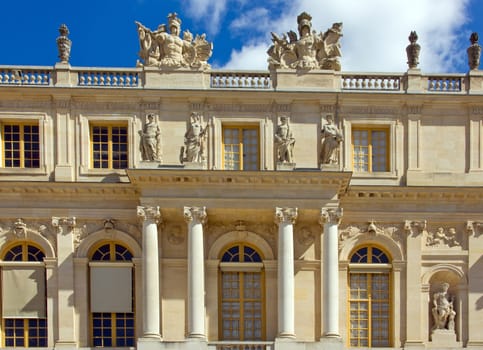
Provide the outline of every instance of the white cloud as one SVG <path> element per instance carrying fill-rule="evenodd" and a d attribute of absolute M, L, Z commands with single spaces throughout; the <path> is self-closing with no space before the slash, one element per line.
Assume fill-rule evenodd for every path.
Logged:
<path fill-rule="evenodd" d="M 465 49 L 469 45 L 468 38 L 470 33 L 462 32 L 462 28 L 467 20 L 467 8 L 469 0 L 392 0 L 317 0 L 298 0 L 290 3 L 280 17 L 274 19 L 270 12 L 259 11 L 253 12 L 251 18 L 247 12 L 232 22 L 232 28 L 238 31 L 245 31 L 250 34 L 246 45 L 239 50 L 232 51 L 231 60 L 222 68 L 266 69 L 267 49 L 270 43 L 266 41 L 271 30 L 280 34 L 292 30 L 297 31 L 296 17 L 300 12 L 305 11 L 312 15 L 313 30 L 324 31 L 334 22 L 344 22 L 342 45 L 342 71 L 367 71 L 400 72 L 407 70 L 405 47 L 409 44 L 408 38 L 410 31 L 415 30 L 419 37 L 418 42 L 421 46 L 420 67 L 425 72 L 445 72 L 454 71 L 456 64 L 465 68 L 466 54 Z M 274 2 L 269 0 L 273 7 Z"/>
<path fill-rule="evenodd" d="M 223 67 L 224 69 L 245 70 L 249 69 L 258 70 L 266 70 L 268 65 L 267 60 L 268 57 L 266 52 L 267 48 L 267 43 L 260 43 L 258 44 L 252 44 L 243 46 L 240 50 L 232 50 L 230 60 L 228 64 Z"/>
<path fill-rule="evenodd" d="M 225 13 L 228 0 L 188 0 L 184 2 L 187 14 L 192 18 L 198 20 L 203 20 L 207 29 L 207 33 L 210 35 L 215 35 L 219 32 L 220 28 L 220 24 L 224 14 Z"/>

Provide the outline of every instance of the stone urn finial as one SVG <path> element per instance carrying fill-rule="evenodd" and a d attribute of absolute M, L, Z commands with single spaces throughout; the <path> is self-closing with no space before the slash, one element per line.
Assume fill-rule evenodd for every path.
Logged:
<path fill-rule="evenodd" d="M 471 45 L 468 47 L 467 52 L 468 58 L 468 62 L 470 70 L 478 70 L 480 62 L 480 57 L 482 48 L 481 47 L 478 43 L 478 33 L 474 32 L 470 35 L 470 39 Z"/>
<path fill-rule="evenodd" d="M 71 47 L 72 42 L 71 41 L 68 37 L 69 33 L 69 31 L 66 25 L 65 24 L 61 24 L 61 25 L 58 30 L 59 30 L 60 36 L 56 39 L 59 56 L 61 63 L 69 63 L 69 62 Z"/>
<path fill-rule="evenodd" d="M 410 44 L 406 47 L 407 59 L 408 59 L 407 63 L 409 68 L 412 69 L 417 68 L 417 67 L 419 63 L 419 55 L 421 48 L 419 44 L 417 43 L 418 37 L 416 32 L 412 30 L 408 38 L 410 42 Z"/>

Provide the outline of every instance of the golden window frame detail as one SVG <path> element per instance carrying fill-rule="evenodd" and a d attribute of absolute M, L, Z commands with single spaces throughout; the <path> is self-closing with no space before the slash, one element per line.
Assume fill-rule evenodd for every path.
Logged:
<path fill-rule="evenodd" d="M 222 169 L 229 170 L 238 170 L 242 171 L 251 170 L 260 170 L 261 166 L 260 151 L 260 129 L 259 125 L 247 124 L 222 124 Z M 251 153 L 244 154 L 244 148 L 248 145 L 244 136 L 244 131 L 251 131 L 256 130 L 256 135 L 249 138 L 251 140 L 255 140 L 257 144 L 253 145 L 257 148 L 256 158 L 256 162 L 249 162 L 244 158 L 253 154 Z M 225 139 L 229 136 L 224 132 L 228 130 L 236 130 L 238 133 L 238 143 L 226 143 Z M 234 164 L 229 168 L 226 166 L 230 166 L 227 162 L 227 156 L 232 155 L 230 161 Z M 227 148 L 231 146 L 231 152 L 227 152 Z M 252 169 L 248 169 L 248 164 L 254 168 Z M 236 168 L 235 164 L 239 164 L 238 169 L 232 169 Z M 236 154 L 239 157 L 236 159 Z"/>
<path fill-rule="evenodd" d="M 350 263 L 347 278 L 348 291 L 347 302 L 348 317 L 347 322 L 347 347 L 391 347 L 393 343 L 393 290 L 391 256 L 379 246 L 371 245 L 357 247 L 351 254 L 349 261 L 353 261 L 353 257 L 359 254 L 359 261 L 364 260 L 364 262 Z M 366 249 L 367 254 L 364 258 L 359 252 Z M 378 256 L 372 253 L 375 248 Z M 380 259 L 381 252 L 384 259 Z"/>
<path fill-rule="evenodd" d="M 133 275 L 132 281 L 133 285 L 132 290 L 132 312 L 128 313 L 106 312 L 89 312 L 90 328 L 90 339 L 93 347 L 135 347 L 136 337 L 136 321 L 135 298 L 135 280 Z M 92 248 L 89 255 L 91 263 L 94 262 L 97 267 L 103 264 L 109 265 L 113 263 L 120 263 L 130 261 L 133 256 L 131 251 L 124 245 L 116 241 L 102 241 Z M 124 335 L 122 338 L 126 343 L 132 340 L 132 344 L 118 344 L 119 341 L 117 332 L 119 320 L 124 323 Z M 100 331 L 101 335 L 96 337 L 96 330 L 94 326 L 97 322 L 100 326 L 96 328 Z M 117 246 L 124 249 L 122 253 L 118 255 Z M 127 336 L 128 330 L 132 330 L 132 336 Z M 100 250 L 108 245 L 108 251 Z M 110 327 L 106 326 L 104 321 L 110 322 Z M 99 252 L 99 256 L 94 259 L 92 258 Z M 131 321 L 132 327 L 126 325 Z M 110 333 L 109 338 L 104 332 Z M 107 256 L 109 259 L 102 259 Z"/>
<path fill-rule="evenodd" d="M 3 168 L 30 169 L 39 169 L 41 166 L 41 148 L 42 146 L 40 140 L 41 133 L 38 121 L 26 121 L 22 122 L 4 121 L 0 123 L 1 141 L 2 139 L 1 148 L 2 154 L 1 158 L 2 160 L 1 164 Z M 18 135 L 18 140 L 6 140 L 6 134 L 14 135 Z M 11 130 L 10 132 L 5 131 L 6 127 L 18 127 L 18 131 Z M 26 135 L 30 135 L 31 140 L 26 140 Z M 7 148 L 7 142 L 11 143 L 11 148 Z M 7 151 L 10 151 L 11 155 L 7 157 Z M 31 128 L 30 132 L 26 131 L 27 127 Z M 7 162 L 11 162 L 12 164 L 8 166 Z M 27 154 L 31 154 L 29 158 L 27 158 Z M 17 157 L 12 155 L 18 153 Z M 17 161 L 19 165 L 14 165 Z M 36 152 L 37 156 L 33 157 Z M 32 130 L 36 127 L 36 131 Z M 30 149 L 26 146 L 30 145 Z M 36 150 L 34 147 L 36 145 Z"/>
<path fill-rule="evenodd" d="M 265 285 L 265 275 L 262 262 L 245 261 L 244 256 L 245 247 L 255 251 L 259 258 L 263 259 L 262 254 L 255 248 L 244 243 L 235 243 L 224 248 L 220 256 L 220 260 L 226 252 L 234 247 L 238 247 L 239 252 L 244 252 L 239 255 L 239 261 L 224 262 L 220 262 L 218 282 L 219 284 L 218 292 L 219 307 L 218 324 L 219 340 L 225 340 L 248 341 L 263 341 L 266 337 L 266 314 Z M 238 321 L 238 329 L 229 328 L 229 333 L 237 332 L 238 337 L 225 337 L 226 328 L 224 322 L 224 311 L 234 311 L 239 317 L 228 318 L 228 324 L 231 319 L 233 324 Z M 251 323 L 253 327 L 252 331 L 253 337 L 248 339 L 245 335 L 247 315 L 252 315 Z M 228 295 L 234 293 L 233 297 L 228 297 L 223 283 L 230 283 L 236 288 Z M 254 298 L 250 298 L 250 288 L 245 286 L 251 286 L 257 278 L 260 285 L 255 291 L 252 290 Z M 260 303 L 260 311 L 259 318 L 257 318 L 255 309 L 246 310 L 246 307 L 250 305 L 256 307 L 256 303 Z M 238 309 L 224 310 L 223 306 L 224 302 L 238 305 Z M 255 324 L 260 321 L 260 328 L 258 331 Z M 254 335 L 259 331 L 259 336 Z M 259 298 L 255 297 L 259 292 Z"/>
<path fill-rule="evenodd" d="M 391 150 L 390 143 L 390 126 L 382 125 L 361 126 L 353 125 L 351 129 L 351 155 L 352 169 L 358 173 L 374 173 L 389 172 L 391 167 L 390 160 L 390 154 Z M 378 153 L 373 140 L 373 132 L 384 132 L 384 153 L 385 151 L 384 163 L 381 162 L 381 165 L 384 165 L 384 170 L 374 170 L 374 166 L 378 164 L 374 162 L 374 155 Z M 361 152 L 361 154 L 367 156 L 367 163 L 363 161 L 357 161 L 356 158 L 357 153 L 356 147 L 363 148 L 362 146 L 356 146 L 355 143 L 356 140 L 355 135 L 356 132 L 367 132 L 367 153 Z M 359 170 L 360 167 L 363 167 L 367 165 L 367 170 Z"/>
<path fill-rule="evenodd" d="M 129 167 L 129 129 L 127 123 L 113 123 L 93 122 L 89 124 L 89 139 L 90 169 L 125 169 Z M 127 140 L 124 142 L 120 142 L 114 143 L 113 138 L 114 136 L 113 131 L 115 128 L 124 129 L 122 133 L 117 134 L 118 138 L 124 136 Z M 115 160 L 114 155 L 115 152 L 119 153 L 119 155 L 125 155 L 125 159 Z M 116 143 L 119 147 L 125 144 L 125 151 L 117 150 L 119 151 L 114 150 Z M 106 128 L 107 134 L 104 133 L 104 131 L 100 132 L 95 131 L 96 128 Z M 125 163 L 125 166 L 115 166 L 115 162 Z M 101 140 L 102 136 L 107 136 L 107 141 Z M 103 156 L 103 152 L 107 153 L 107 159 Z M 103 146 L 107 146 L 107 150 L 102 149 Z M 99 141 L 94 139 L 99 136 Z M 96 153 L 100 153 L 98 157 L 96 157 Z M 95 149 L 98 144 L 99 150 Z M 102 165 L 107 162 L 106 166 Z M 99 162 L 99 166 L 95 165 Z"/>
<path fill-rule="evenodd" d="M 48 347 L 48 331 L 47 318 L 2 318 L 1 323 L 1 347 L 23 347 L 27 348 L 40 347 Z M 39 246 L 29 241 L 16 242 L 6 247 L 3 251 L 1 256 L 3 261 L 17 261 L 26 263 L 30 263 L 34 262 L 38 263 L 43 262 L 45 254 Z M 11 258 L 7 260 L 6 258 L 9 253 L 13 254 Z M 20 246 L 20 252 L 14 250 Z M 21 260 L 16 260 L 19 255 Z"/>

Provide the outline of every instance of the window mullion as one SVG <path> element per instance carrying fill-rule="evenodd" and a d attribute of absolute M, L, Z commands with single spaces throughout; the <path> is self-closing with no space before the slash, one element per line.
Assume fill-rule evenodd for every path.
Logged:
<path fill-rule="evenodd" d="M 113 151 L 112 132 L 112 126 L 110 126 L 106 129 L 108 129 L 108 168 L 111 169 L 113 168 Z"/>

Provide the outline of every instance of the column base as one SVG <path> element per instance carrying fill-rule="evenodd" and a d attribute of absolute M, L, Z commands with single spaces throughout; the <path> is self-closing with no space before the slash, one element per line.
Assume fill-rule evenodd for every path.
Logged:
<path fill-rule="evenodd" d="M 325 350 L 342 350 L 345 348 L 344 345 L 343 340 L 340 336 L 340 335 L 336 334 L 330 335 L 332 334 L 327 334 L 323 336 L 322 336 L 319 341 L 320 347 L 318 347 L 318 349 Z"/>
<path fill-rule="evenodd" d="M 78 346 L 76 342 L 74 341 L 65 341 L 59 340 L 55 342 L 54 347 L 56 349 L 68 350 L 69 349 L 78 349 Z"/>

